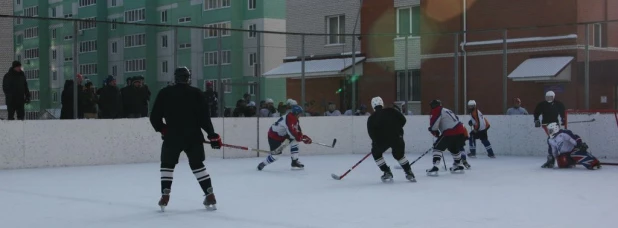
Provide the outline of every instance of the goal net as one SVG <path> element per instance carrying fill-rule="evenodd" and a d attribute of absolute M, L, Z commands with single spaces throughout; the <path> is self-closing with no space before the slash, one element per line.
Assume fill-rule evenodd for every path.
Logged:
<path fill-rule="evenodd" d="M 566 110 L 566 122 L 565 127 L 581 137 L 584 142 L 586 142 L 589 147 L 589 151 L 600 160 L 602 164 L 609 165 L 618 165 L 618 110 Z"/>

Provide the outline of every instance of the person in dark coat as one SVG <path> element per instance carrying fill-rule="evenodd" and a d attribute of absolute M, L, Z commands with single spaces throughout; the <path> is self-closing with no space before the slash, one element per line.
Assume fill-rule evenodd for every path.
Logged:
<path fill-rule="evenodd" d="M 140 104 L 140 117 L 148 117 L 148 106 L 150 99 L 151 95 L 151 91 L 150 91 L 148 86 L 145 84 L 143 76 L 137 76 L 137 80 L 139 81 L 137 87 L 140 92 L 139 91 L 141 100 L 139 106 Z"/>
<path fill-rule="evenodd" d="M 95 92 L 93 87 L 93 83 L 89 81 L 87 81 L 85 85 L 85 88 L 83 92 L 83 106 L 84 118 L 92 119 L 96 119 L 97 117 L 97 107 L 98 97 Z"/>
<path fill-rule="evenodd" d="M 206 90 L 204 94 L 207 100 L 207 105 L 209 106 L 210 114 L 211 117 L 218 117 L 218 95 L 216 91 L 214 91 L 214 89 L 213 82 L 207 82 L 206 85 Z"/>
<path fill-rule="evenodd" d="M 28 88 L 28 84 L 20 62 L 18 61 L 14 61 L 11 67 L 8 71 L 4 76 L 3 81 L 3 91 L 5 95 L 7 107 L 8 115 L 8 120 L 15 120 L 14 116 L 17 111 L 17 120 L 24 120 L 25 114 L 24 105 L 30 103 L 30 92 Z"/>
<path fill-rule="evenodd" d="M 98 90 L 97 93 L 99 96 L 99 119 L 113 119 L 122 118 L 123 109 L 122 102 L 122 98 L 121 93 L 116 84 L 116 81 L 114 77 L 109 75 L 105 82 L 105 86 Z"/>
<path fill-rule="evenodd" d="M 124 112 L 126 118 L 138 118 L 142 117 L 142 114 L 144 103 L 147 99 L 147 95 L 144 91 L 141 86 L 141 82 L 138 78 L 134 78 L 132 82 L 132 86 L 125 88 L 122 92 Z"/>
<path fill-rule="evenodd" d="M 62 106 L 60 119 L 75 119 L 73 113 L 74 115 L 74 102 L 73 104 L 74 96 L 74 90 L 73 92 L 74 85 L 74 81 L 70 79 L 65 81 L 65 85 L 61 94 L 61 102 Z M 79 74 L 76 77 L 78 86 L 77 90 L 78 94 L 78 118 L 81 119 L 84 117 L 84 112 L 83 108 L 84 102 L 83 91 L 84 89 L 82 85 L 81 85 L 83 77 Z"/>
<path fill-rule="evenodd" d="M 129 110 L 129 103 L 131 103 L 127 100 L 128 96 L 123 95 L 128 93 L 126 92 L 131 88 L 133 87 L 132 83 L 134 79 L 133 77 L 127 77 L 126 80 L 126 86 L 120 89 L 121 94 L 123 94 L 122 98 L 123 114 L 122 118 L 126 118 L 128 117 L 128 113 L 127 115 L 126 110 Z"/>

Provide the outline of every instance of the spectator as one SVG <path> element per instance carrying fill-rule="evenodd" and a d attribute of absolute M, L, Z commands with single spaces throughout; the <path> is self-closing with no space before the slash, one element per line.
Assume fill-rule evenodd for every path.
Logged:
<path fill-rule="evenodd" d="M 293 105 L 297 105 L 297 101 L 290 98 L 286 102 L 286 111 L 284 115 L 290 112 Z"/>
<path fill-rule="evenodd" d="M 93 83 L 87 80 L 85 84 L 85 88 L 83 92 L 83 97 L 84 105 L 83 103 L 84 118 L 89 119 L 96 119 L 97 117 L 97 106 L 98 98 L 93 87 Z"/>
<path fill-rule="evenodd" d="M 246 104 L 248 105 L 246 106 L 254 106 L 256 105 L 255 102 L 251 101 L 251 95 L 247 93 L 246 92 L 243 96 L 243 100 L 244 99 Z"/>
<path fill-rule="evenodd" d="M 247 104 L 247 108 L 245 110 L 245 117 L 255 117 L 257 115 L 258 111 L 256 105 L 255 107 L 255 102 L 251 102 Z"/>
<path fill-rule="evenodd" d="M 245 115 L 247 107 L 246 100 L 242 99 L 241 99 L 236 102 L 236 107 L 234 110 L 232 116 L 235 117 L 245 117 Z"/>
<path fill-rule="evenodd" d="M 148 106 L 150 99 L 151 95 L 151 91 L 150 91 L 148 86 L 145 84 L 144 77 L 140 75 L 136 77 L 139 82 L 137 87 L 140 95 L 140 99 L 142 99 L 139 104 L 140 108 L 140 116 L 143 117 L 148 117 Z"/>
<path fill-rule="evenodd" d="M 126 116 L 126 118 L 138 118 L 142 117 L 144 104 L 147 99 L 146 94 L 141 86 L 141 80 L 135 76 L 132 81 L 132 85 L 126 88 L 122 93 L 122 102 L 124 109 L 124 113 Z"/>
<path fill-rule="evenodd" d="M 3 91 L 5 95 L 7 107 L 8 115 L 8 120 L 15 120 L 14 114 L 17 113 L 17 120 L 24 120 L 25 114 L 24 105 L 30 103 L 30 93 L 28 88 L 28 84 L 21 64 L 19 61 L 13 61 L 11 67 L 8 71 L 4 76 L 3 81 Z"/>
<path fill-rule="evenodd" d="M 518 98 L 514 98 L 513 103 L 514 101 L 513 107 L 512 107 L 508 109 L 506 114 L 509 115 L 528 115 L 528 111 L 525 108 L 521 107 L 521 100 Z"/>
<path fill-rule="evenodd" d="M 65 81 L 65 85 L 61 94 L 61 103 L 62 105 L 61 110 L 61 114 L 60 119 L 75 119 L 74 112 L 74 80 L 70 79 Z M 83 110 L 84 102 L 83 91 L 84 89 L 82 85 L 83 76 L 79 73 L 76 77 L 77 83 L 77 96 L 78 94 L 77 109 L 78 107 L 77 114 L 78 114 L 77 118 L 80 119 L 84 118 L 84 108 Z"/>
<path fill-rule="evenodd" d="M 126 86 L 121 89 L 120 90 L 121 94 L 125 94 L 129 93 L 128 90 L 133 86 L 132 83 L 134 79 L 133 77 L 127 77 L 126 80 Z M 130 102 L 124 99 L 128 98 L 128 96 L 123 96 L 122 98 L 122 102 L 123 110 L 125 110 L 122 115 L 123 118 L 127 118 L 127 115 L 126 110 L 129 110 L 130 107 L 128 106 Z"/>
<path fill-rule="evenodd" d="M 283 102 L 279 102 L 278 106 L 277 107 L 277 111 L 278 111 L 277 115 L 280 116 L 282 116 L 286 114 L 288 108 L 287 107 Z"/>
<path fill-rule="evenodd" d="M 402 109 L 400 106 L 395 103 L 392 104 L 392 108 L 393 108 L 397 110 L 403 114 Z"/>
<path fill-rule="evenodd" d="M 206 85 L 206 90 L 204 93 L 210 112 L 210 116 L 213 117 L 218 117 L 218 93 L 214 90 L 213 86 L 213 82 L 207 82 Z"/>
<path fill-rule="evenodd" d="M 269 98 L 268 97 L 264 103 L 264 105 L 260 110 L 260 117 L 273 117 L 276 113 L 277 115 L 277 109 L 275 109 L 273 100 Z"/>
<path fill-rule="evenodd" d="M 99 96 L 99 109 L 100 113 L 99 118 L 104 119 L 115 119 L 123 117 L 123 106 L 121 93 L 116 84 L 116 81 L 114 77 L 110 75 L 105 81 L 105 86 L 98 90 L 97 92 Z"/>
<path fill-rule="evenodd" d="M 371 114 L 367 112 L 367 106 L 363 104 L 361 104 L 359 110 L 354 114 L 357 116 L 368 116 Z"/>
<path fill-rule="evenodd" d="M 328 105 L 328 109 L 324 114 L 324 116 L 341 116 L 341 112 L 338 110 L 336 110 L 336 106 L 333 102 L 329 102 Z"/>

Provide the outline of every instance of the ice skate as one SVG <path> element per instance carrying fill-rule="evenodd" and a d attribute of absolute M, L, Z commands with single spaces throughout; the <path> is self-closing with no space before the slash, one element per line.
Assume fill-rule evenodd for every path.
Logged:
<path fill-rule="evenodd" d="M 388 171 L 384 171 L 384 173 L 381 177 L 382 182 L 389 182 L 393 180 L 393 175 L 391 171 L 390 170 Z"/>
<path fill-rule="evenodd" d="M 208 211 L 212 211 L 217 210 L 216 205 L 216 199 L 212 188 L 208 188 L 207 191 L 208 192 L 204 199 L 203 204 L 206 208 Z"/>
<path fill-rule="evenodd" d="M 449 168 L 449 169 L 451 173 L 456 174 L 463 174 L 464 172 L 465 167 L 460 163 L 456 163 L 452 165 L 454 166 Z"/>
<path fill-rule="evenodd" d="M 438 176 L 438 174 L 439 168 L 437 166 L 433 166 L 431 169 L 427 169 L 426 171 L 428 176 Z"/>
<path fill-rule="evenodd" d="M 292 159 L 291 165 L 292 169 L 304 169 L 304 164 L 303 164 L 299 161 L 297 160 L 299 159 Z"/>
<path fill-rule="evenodd" d="M 409 171 L 405 171 L 406 176 L 405 176 L 407 180 L 411 181 L 412 182 L 417 182 L 414 175 L 412 171 L 411 170 Z"/>
<path fill-rule="evenodd" d="M 489 156 L 487 157 L 492 158 L 496 158 L 494 154 L 492 153 L 491 153 L 487 155 Z"/>
<path fill-rule="evenodd" d="M 547 159 L 546 163 L 545 163 L 540 167 L 543 168 L 554 168 L 554 166 L 555 160 L 553 156 L 549 155 L 548 154 Z"/>
<path fill-rule="evenodd" d="M 165 211 L 165 207 L 167 206 L 169 201 L 170 195 L 169 195 L 171 191 L 170 189 L 165 189 L 164 188 L 163 193 L 158 203 L 161 209 L 161 212 L 163 212 Z"/>
<path fill-rule="evenodd" d="M 474 153 L 468 153 L 467 156 L 471 158 L 476 158 L 476 154 Z"/>
<path fill-rule="evenodd" d="M 262 171 L 263 169 L 266 165 L 264 162 L 262 162 L 257 166 L 257 170 Z"/>
<path fill-rule="evenodd" d="M 462 164 L 465 168 L 466 169 L 470 169 L 471 167 L 471 166 L 465 159 L 464 161 L 463 159 Z"/>

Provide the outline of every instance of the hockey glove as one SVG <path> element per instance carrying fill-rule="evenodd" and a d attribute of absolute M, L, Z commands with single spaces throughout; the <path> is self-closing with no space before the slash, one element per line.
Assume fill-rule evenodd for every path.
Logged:
<path fill-rule="evenodd" d="M 306 144 L 310 144 L 312 143 L 312 139 L 306 135 L 303 135 L 302 138 L 302 142 Z"/>
<path fill-rule="evenodd" d="M 563 119 L 562 119 L 560 124 L 561 126 L 565 126 L 566 125 L 566 121 Z"/>
<path fill-rule="evenodd" d="M 589 147 L 588 146 L 586 143 L 582 143 L 578 144 L 576 148 L 580 151 L 586 152 Z"/>
<path fill-rule="evenodd" d="M 161 134 L 162 139 L 164 140 L 164 136 L 166 135 L 167 131 L 167 126 L 164 124 L 160 131 L 159 131 Z"/>
<path fill-rule="evenodd" d="M 440 137 L 440 132 L 438 131 L 431 131 L 432 135 L 435 137 Z"/>
<path fill-rule="evenodd" d="M 222 145 L 222 143 L 221 139 L 219 135 L 215 133 L 211 134 L 213 135 L 208 135 L 208 140 L 209 138 L 210 144 L 212 149 L 220 149 Z"/>
<path fill-rule="evenodd" d="M 472 120 L 469 120 L 468 123 L 469 126 L 473 126 L 474 125 Z"/>
<path fill-rule="evenodd" d="M 536 120 L 534 121 L 535 123 L 535 127 L 539 128 L 540 126 L 541 128 L 541 124 L 540 120 Z"/>

